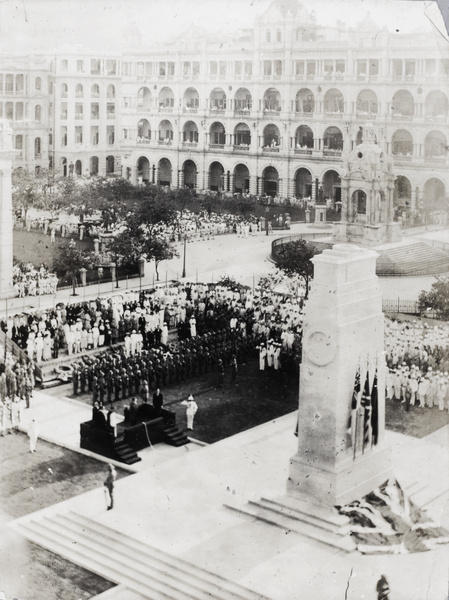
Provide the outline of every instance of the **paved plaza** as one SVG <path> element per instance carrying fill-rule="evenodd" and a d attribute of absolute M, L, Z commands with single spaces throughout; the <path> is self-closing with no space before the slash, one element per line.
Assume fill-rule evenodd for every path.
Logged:
<path fill-rule="evenodd" d="M 141 451 L 142 461 L 126 468 L 132 474 L 116 483 L 116 507 L 106 513 L 102 486 L 12 522 L 9 526 L 18 532 L 73 515 L 88 519 L 100 531 L 113 531 L 117 541 L 125 534 L 134 540 L 211 574 L 238 585 L 260 598 L 265 597 L 275 600 L 375 598 L 375 584 L 381 573 L 387 575 L 392 591 L 392 600 L 442 600 L 447 597 L 447 566 L 449 562 L 449 545 L 419 554 L 366 556 L 339 551 L 296 533 L 240 515 L 235 509 L 261 497 L 276 498 L 285 494 L 290 457 L 296 453 L 297 439 L 294 435 L 296 413 L 292 413 L 209 446 L 195 443 L 179 448 L 162 445 Z M 396 477 L 419 505 L 423 505 L 437 522 L 449 528 L 449 425 L 420 440 L 393 432 L 386 433 Z M 268 258 L 272 237 L 262 233 L 246 239 L 228 235 L 188 244 L 186 260 L 188 281 L 217 281 L 224 272 L 249 286 L 274 268 Z M 90 419 L 91 407 L 74 399 L 35 391 L 31 409 L 24 412 L 22 426 L 24 431 L 33 417 L 39 422 L 41 438 L 79 453 L 79 423 Z M 133 584 L 125 570 L 112 573 L 106 562 L 95 567 L 95 573 L 118 584 L 97 599 L 132 600 L 157 597 Z M 59 302 L 74 302 L 98 296 L 99 286 L 78 290 L 79 297 L 70 296 L 71 290 L 60 291 L 53 297 L 14 299 L 3 304 L 9 313 L 52 306 Z M 382 281 L 382 291 L 416 298 L 421 289 L 430 287 L 433 277 L 400 279 L 392 278 Z M 183 258 L 182 254 L 160 270 L 169 280 L 179 278 Z M 153 282 L 153 268 L 148 264 L 141 287 L 150 287 Z M 121 282 L 119 291 L 107 284 L 101 284 L 101 294 L 126 291 L 126 284 Z M 306 231 L 306 225 L 295 225 L 291 233 Z"/>

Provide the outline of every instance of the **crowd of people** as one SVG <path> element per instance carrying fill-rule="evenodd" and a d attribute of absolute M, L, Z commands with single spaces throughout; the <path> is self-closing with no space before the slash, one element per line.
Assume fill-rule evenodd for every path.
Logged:
<path fill-rule="evenodd" d="M 18 297 L 43 295 L 56 293 L 58 283 L 58 279 L 55 273 L 52 273 L 42 264 L 38 270 L 30 263 L 26 264 L 16 264 L 13 268 L 13 285 L 17 292 Z"/>
<path fill-rule="evenodd" d="M 403 322 L 386 319 L 385 340 L 385 347 L 387 367 L 386 378 L 386 398 L 404 402 L 406 410 L 415 405 L 424 408 L 438 407 L 440 411 L 449 410 L 449 324 L 430 325 L 416 320 Z"/>
<path fill-rule="evenodd" d="M 34 366 L 32 362 L 28 362 L 23 359 L 18 359 L 9 352 L 5 352 L 2 348 L 4 359 L 0 364 L 0 435 L 4 435 L 18 429 L 21 421 L 21 413 L 24 403 L 27 408 L 29 408 L 33 390 L 35 384 L 34 375 Z"/>

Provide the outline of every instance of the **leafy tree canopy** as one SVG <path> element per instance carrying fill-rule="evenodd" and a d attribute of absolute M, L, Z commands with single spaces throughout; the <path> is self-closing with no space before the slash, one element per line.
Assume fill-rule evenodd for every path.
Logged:
<path fill-rule="evenodd" d="M 313 278 L 314 270 L 314 266 L 311 260 L 316 252 L 313 246 L 309 244 L 303 239 L 299 239 L 281 245 L 276 248 L 275 263 L 277 268 L 281 270 L 290 277 L 297 275 L 303 279 L 306 287 L 305 299 L 308 295 L 309 282 Z"/>
<path fill-rule="evenodd" d="M 435 311 L 437 317 L 443 320 L 449 320 L 449 276 L 437 277 L 437 281 L 433 283 L 429 291 L 422 291 L 418 300 L 418 307 L 421 312 L 425 312 L 429 310 Z"/>

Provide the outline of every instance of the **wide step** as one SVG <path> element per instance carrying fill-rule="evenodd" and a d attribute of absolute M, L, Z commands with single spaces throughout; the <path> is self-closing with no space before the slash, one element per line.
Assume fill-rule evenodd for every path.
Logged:
<path fill-rule="evenodd" d="M 77 564 L 113 582 L 122 584 L 145 597 L 154 600 L 268 600 L 267 598 L 235 583 L 132 538 L 103 524 L 73 512 L 62 514 L 25 518 L 9 524 L 26 537 Z"/>

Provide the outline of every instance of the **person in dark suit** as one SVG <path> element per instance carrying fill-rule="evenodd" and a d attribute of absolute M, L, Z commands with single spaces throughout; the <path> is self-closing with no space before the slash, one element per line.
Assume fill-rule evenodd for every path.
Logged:
<path fill-rule="evenodd" d="M 153 395 L 153 406 L 158 414 L 160 413 L 163 405 L 163 395 L 158 387 L 156 391 Z"/>

